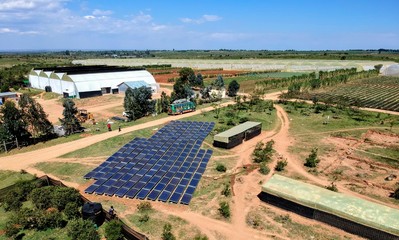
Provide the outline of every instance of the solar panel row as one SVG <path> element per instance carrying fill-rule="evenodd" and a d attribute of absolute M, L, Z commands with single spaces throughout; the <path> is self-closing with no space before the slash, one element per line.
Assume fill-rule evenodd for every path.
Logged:
<path fill-rule="evenodd" d="M 103 194 L 111 196 L 125 197 L 143 199 L 157 200 L 176 203 L 189 204 L 189 203 L 210 158 L 212 154 L 212 150 L 208 150 L 200 149 L 201 144 L 209 133 L 214 128 L 214 123 L 204 122 L 178 121 L 172 121 L 148 139 L 140 138 L 136 138 L 125 145 L 96 168 L 84 176 L 88 179 L 92 178 L 97 180 L 84 191 L 87 193 Z"/>

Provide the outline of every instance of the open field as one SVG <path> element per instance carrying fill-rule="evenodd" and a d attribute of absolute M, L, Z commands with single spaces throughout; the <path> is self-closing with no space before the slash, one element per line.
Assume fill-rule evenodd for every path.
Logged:
<path fill-rule="evenodd" d="M 264 70 L 280 70 L 289 72 L 306 71 L 332 70 L 342 68 L 356 68 L 359 70 L 366 70 L 373 69 L 375 65 L 379 64 L 390 65 L 396 62 L 382 61 L 343 60 L 315 60 L 293 59 L 224 59 L 220 60 L 204 59 L 158 59 L 152 58 L 150 59 L 97 59 L 75 60 L 72 62 L 75 64 L 81 64 L 85 65 L 100 64 L 123 66 L 161 65 L 159 64 L 170 64 L 174 67 L 190 67 L 194 69 L 210 69 L 221 68 L 225 70 L 255 71 Z"/>

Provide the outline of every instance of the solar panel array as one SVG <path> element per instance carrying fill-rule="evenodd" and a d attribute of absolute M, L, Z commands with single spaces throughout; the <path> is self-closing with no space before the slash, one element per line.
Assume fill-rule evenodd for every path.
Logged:
<path fill-rule="evenodd" d="M 157 131 L 153 136 L 148 139 L 142 138 L 135 138 L 124 146 L 96 168 L 83 177 L 87 179 L 93 178 L 97 180 L 85 190 L 86 193 L 113 196 L 143 199 L 156 200 L 167 202 L 189 204 L 190 201 L 212 154 L 212 150 L 199 149 L 202 143 L 214 126 L 214 122 L 172 121 L 164 127 Z"/>

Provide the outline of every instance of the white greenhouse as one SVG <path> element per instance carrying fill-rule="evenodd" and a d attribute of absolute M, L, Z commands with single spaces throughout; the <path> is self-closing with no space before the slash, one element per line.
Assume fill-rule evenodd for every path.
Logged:
<path fill-rule="evenodd" d="M 125 67 L 109 66 L 101 65 L 99 66 L 87 66 L 65 67 L 46 68 L 36 69 L 32 69 L 29 75 L 29 80 L 31 87 L 61 94 L 65 97 L 78 98 L 84 98 L 96 96 L 100 96 L 104 94 L 114 94 L 119 93 L 118 85 L 125 82 L 144 82 L 151 88 L 153 92 L 158 92 L 159 87 L 151 73 L 145 70 Z"/>

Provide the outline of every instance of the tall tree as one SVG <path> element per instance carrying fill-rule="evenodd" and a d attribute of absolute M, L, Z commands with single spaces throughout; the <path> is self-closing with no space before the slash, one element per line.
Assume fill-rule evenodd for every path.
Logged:
<path fill-rule="evenodd" d="M 37 137 L 47 139 L 54 137 L 54 130 L 52 125 L 48 119 L 46 114 L 43 109 L 42 106 L 29 96 L 24 93 L 19 99 L 18 103 L 21 109 L 22 117 L 25 123 L 29 123 L 28 129 L 33 137 Z"/>
<path fill-rule="evenodd" d="M 67 135 L 73 134 L 75 132 L 81 129 L 81 125 L 79 121 L 76 116 L 78 112 L 77 108 L 75 107 L 75 103 L 70 99 L 65 99 L 63 103 L 64 111 L 63 109 L 63 114 L 64 118 L 60 119 L 59 119 L 63 127 L 64 127 L 65 133 Z"/>
<path fill-rule="evenodd" d="M 213 82 L 213 86 L 217 89 L 219 90 L 223 88 L 224 88 L 225 85 L 222 75 L 218 75 L 216 80 Z"/>
<path fill-rule="evenodd" d="M 196 77 L 195 84 L 195 86 L 202 87 L 204 86 L 203 77 L 201 73 L 198 73 Z"/>
<path fill-rule="evenodd" d="M 30 133 L 26 130 L 27 124 L 23 121 L 22 117 L 21 112 L 17 107 L 16 109 L 15 103 L 11 101 L 6 101 L 3 105 L 0 110 L 0 122 L 2 125 L 2 135 L 3 140 L 13 140 L 16 138 L 20 144 L 28 144 L 30 141 Z"/>
<path fill-rule="evenodd" d="M 238 91 L 240 87 L 240 84 L 235 80 L 234 80 L 230 82 L 228 86 L 228 96 L 232 97 L 236 96 Z"/>
<path fill-rule="evenodd" d="M 161 97 L 161 102 L 160 100 L 161 108 L 161 112 L 167 112 L 168 110 L 169 104 L 170 106 L 170 97 L 166 95 L 167 94 L 163 91 L 162 90 Z"/>
<path fill-rule="evenodd" d="M 179 72 L 179 76 L 183 83 L 187 83 L 189 82 L 189 78 L 192 78 L 193 75 L 195 80 L 195 74 L 192 68 L 187 67 L 183 67 Z"/>
<path fill-rule="evenodd" d="M 134 89 L 128 88 L 125 93 L 124 105 L 125 111 L 129 113 L 128 118 L 130 120 L 135 120 L 140 118 L 148 114 L 153 112 L 155 107 L 155 102 L 151 98 L 152 93 L 150 89 L 146 87 L 139 87 L 141 88 L 136 88 Z"/>

